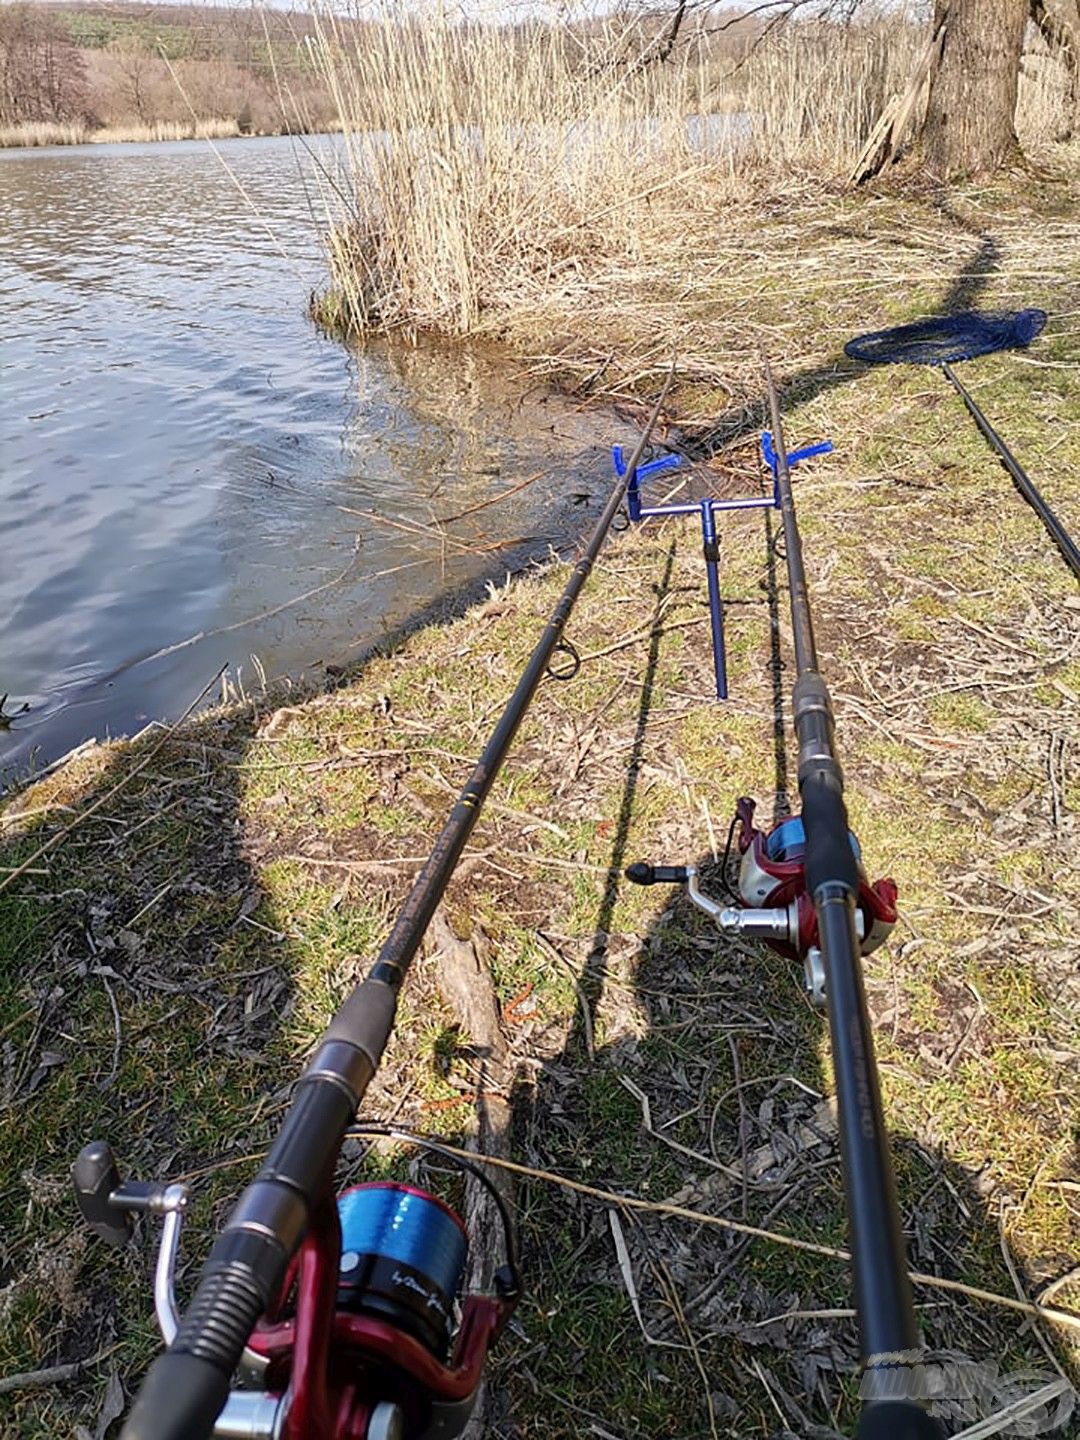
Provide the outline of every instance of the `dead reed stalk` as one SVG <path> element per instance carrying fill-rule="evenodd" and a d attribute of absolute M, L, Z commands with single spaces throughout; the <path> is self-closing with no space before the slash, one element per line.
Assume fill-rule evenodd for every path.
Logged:
<path fill-rule="evenodd" d="M 749 20 L 729 30 L 699 22 L 662 63 L 643 20 L 607 18 L 576 22 L 466 23 L 437 5 L 404 19 L 390 6 L 359 42 L 328 15 L 321 16 L 308 48 L 336 105 L 347 140 L 344 172 L 328 178 L 327 197 L 347 208 L 329 240 L 332 289 L 315 304 L 317 319 L 353 333 L 400 329 L 458 334 L 501 331 L 508 316 L 562 306 L 596 273 L 653 267 L 666 278 L 678 263 L 679 236 L 721 221 L 726 207 L 785 174 L 812 172 L 818 183 L 840 182 L 891 98 L 905 89 L 925 41 L 924 24 L 896 11 L 846 25 L 820 20 L 794 23 L 762 35 Z M 1050 136 L 1059 85 L 1054 56 L 1026 69 L 1020 115 L 1030 137 Z"/>

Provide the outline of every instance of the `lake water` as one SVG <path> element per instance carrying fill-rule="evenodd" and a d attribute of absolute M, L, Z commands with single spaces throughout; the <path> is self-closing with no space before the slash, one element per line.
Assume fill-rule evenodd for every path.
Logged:
<path fill-rule="evenodd" d="M 122 734 L 181 713 L 223 664 L 233 682 L 256 687 L 260 664 L 270 678 L 346 664 L 383 633 L 457 588 L 564 537 L 607 493 L 607 435 L 534 387 L 499 354 L 473 348 L 381 344 L 352 352 L 321 334 L 306 315 L 309 292 L 326 278 L 318 234 L 325 221 L 305 149 L 287 139 L 202 142 L 0 152 L 0 690 L 11 725 L 0 723 L 0 780 L 62 754 L 88 737 Z M 515 498 L 476 511 L 447 529 L 459 547 L 530 537 L 506 550 L 466 553 L 429 528 L 538 474 Z"/>

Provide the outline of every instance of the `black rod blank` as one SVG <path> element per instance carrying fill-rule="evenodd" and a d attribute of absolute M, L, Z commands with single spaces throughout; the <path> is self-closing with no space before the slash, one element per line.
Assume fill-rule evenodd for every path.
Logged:
<path fill-rule="evenodd" d="M 242 1194 L 215 1243 L 170 1350 L 152 1362 L 120 1440 L 199 1440 L 209 1435 L 227 1397 L 230 1380 L 254 1324 L 278 1292 L 289 1260 L 298 1250 L 313 1211 L 330 1185 L 343 1135 L 371 1081 L 393 1029 L 397 994 L 529 705 L 549 665 L 575 601 L 589 575 L 642 456 L 673 378 L 673 365 L 628 465 L 617 481 L 512 696 L 423 867 L 372 970 L 341 1005 L 302 1076 L 273 1147 L 255 1179 Z"/>
<path fill-rule="evenodd" d="M 855 915 L 859 881 L 843 795 L 843 774 L 834 754 L 832 702 L 818 667 L 805 570 L 783 435 L 778 395 L 767 357 L 763 357 L 777 467 L 777 484 L 784 532 L 797 672 L 793 695 L 793 715 L 799 754 L 798 777 L 805 837 L 806 884 L 815 907 L 823 956 L 831 1044 L 866 1404 L 858 1434 L 876 1440 L 927 1440 L 941 1434 L 934 1422 L 903 1391 L 904 1368 L 915 1364 L 919 1344 L 861 966 Z"/>
<path fill-rule="evenodd" d="M 947 362 L 940 367 L 961 398 L 983 436 L 995 451 L 1010 475 L 1018 491 L 1039 516 L 1076 578 L 1080 580 L 1080 548 L 1070 536 L 1061 521 L 1040 493 L 978 404 Z"/>
<path fill-rule="evenodd" d="M 670 373 L 633 454 L 612 492 L 498 723 L 460 795 L 410 893 L 371 972 L 371 978 L 399 988 L 477 820 L 482 807 L 530 703 L 549 666 L 575 602 L 590 572 L 633 478 L 672 379 Z"/>

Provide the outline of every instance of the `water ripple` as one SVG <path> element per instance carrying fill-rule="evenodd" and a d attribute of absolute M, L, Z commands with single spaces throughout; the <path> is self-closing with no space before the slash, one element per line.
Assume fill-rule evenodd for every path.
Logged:
<path fill-rule="evenodd" d="M 10 713 L 30 705 L 0 737 L 0 775 L 53 757 L 91 735 L 127 732 L 153 718 L 178 715 L 222 663 L 252 671 L 253 652 L 272 676 L 349 658 L 381 631 L 493 563 L 478 556 L 447 559 L 436 536 L 407 534 L 347 511 L 364 510 L 419 523 L 473 505 L 540 468 L 545 477 L 510 506 L 493 507 L 458 528 L 462 540 L 562 531 L 583 465 L 602 475 L 605 461 L 586 426 L 539 397 L 521 406 L 521 381 L 485 352 L 383 345 L 355 355 L 320 335 L 306 318 L 306 296 L 323 279 L 322 252 L 311 208 L 312 166 L 286 139 L 194 144 L 0 152 L 0 334 L 3 380 L 0 390 L 0 687 Z M 302 605 L 279 607 L 343 571 L 359 539 L 359 557 L 346 582 Z"/>

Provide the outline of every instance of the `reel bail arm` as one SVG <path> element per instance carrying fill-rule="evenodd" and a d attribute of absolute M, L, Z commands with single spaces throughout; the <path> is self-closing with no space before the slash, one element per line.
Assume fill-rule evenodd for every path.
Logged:
<path fill-rule="evenodd" d="M 721 904 L 701 890 L 696 866 L 657 866 L 638 861 L 625 869 L 625 878 L 641 886 L 659 883 L 686 884 L 688 896 L 697 907 L 710 917 L 722 932 L 765 941 L 786 955 L 793 954 L 803 960 L 805 989 L 815 1006 L 825 1005 L 825 974 L 820 946 L 816 943 L 817 935 L 813 909 L 804 887 L 784 905 L 756 906 L 745 902 L 740 894 L 740 905 Z M 866 926 L 863 910 L 858 908 L 855 917 L 856 935 L 864 943 Z"/>

